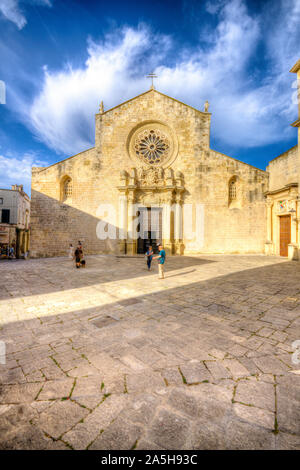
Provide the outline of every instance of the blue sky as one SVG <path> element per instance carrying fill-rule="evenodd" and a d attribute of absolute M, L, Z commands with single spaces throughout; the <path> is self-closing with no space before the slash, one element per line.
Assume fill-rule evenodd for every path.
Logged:
<path fill-rule="evenodd" d="M 94 116 L 102 99 L 106 110 L 148 89 L 150 81 L 145 77 L 151 70 L 157 73 L 156 86 L 158 90 L 202 110 L 205 100 L 209 100 L 212 117 L 211 142 L 212 148 L 263 169 L 269 160 L 296 144 L 296 130 L 289 125 L 297 118 L 297 106 L 295 102 L 295 75 L 288 72 L 300 56 L 300 0 L 225 0 L 139 0 L 82 1 L 60 0 L 0 0 L 0 79 L 6 84 L 6 104 L 0 104 L 0 187 L 8 187 L 15 183 L 23 184 L 30 193 L 30 167 L 51 164 L 94 145 Z"/>

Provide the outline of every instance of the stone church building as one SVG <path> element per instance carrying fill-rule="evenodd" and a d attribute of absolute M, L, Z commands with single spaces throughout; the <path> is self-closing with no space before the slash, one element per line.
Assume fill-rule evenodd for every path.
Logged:
<path fill-rule="evenodd" d="M 159 92 L 152 85 L 150 90 L 111 109 L 104 111 L 102 102 L 95 118 L 95 146 L 48 167 L 32 167 L 31 242 L 31 257 L 66 256 L 70 242 L 76 245 L 78 240 L 83 241 L 85 254 L 102 253 L 129 254 L 144 253 L 146 245 L 162 242 L 169 254 L 207 253 L 267 253 L 298 259 L 300 211 L 299 199 L 300 157 L 298 145 L 272 160 L 265 171 L 211 149 L 210 144 L 211 114 L 206 103 L 203 112 Z M 300 79 L 300 59 L 291 70 Z M 299 119 L 292 124 L 298 131 L 299 143 L 300 109 L 299 103 Z"/>

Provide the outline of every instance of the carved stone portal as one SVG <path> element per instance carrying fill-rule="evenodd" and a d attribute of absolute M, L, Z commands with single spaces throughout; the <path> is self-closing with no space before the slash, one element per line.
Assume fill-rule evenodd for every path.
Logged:
<path fill-rule="evenodd" d="M 134 221 L 134 216 L 132 216 L 132 208 L 135 204 L 144 207 L 162 207 L 163 219 L 162 239 L 167 253 L 172 254 L 174 253 L 183 254 L 182 231 L 182 198 L 184 190 L 182 173 L 176 172 L 175 178 L 172 168 L 165 170 L 161 168 L 138 167 L 140 168 L 131 168 L 129 173 L 123 170 L 120 174 L 120 186 L 118 187 L 120 194 L 121 209 L 120 218 L 120 228 L 123 234 L 127 234 L 124 239 L 120 242 L 120 252 L 130 254 L 136 253 L 137 247 L 136 239 L 133 233 Z M 175 207 L 175 214 L 171 211 L 171 206 Z"/>
<path fill-rule="evenodd" d="M 162 168 L 139 168 L 137 173 L 138 177 L 138 183 L 140 187 L 151 186 L 158 186 L 162 187 L 165 185 L 164 174 Z"/>

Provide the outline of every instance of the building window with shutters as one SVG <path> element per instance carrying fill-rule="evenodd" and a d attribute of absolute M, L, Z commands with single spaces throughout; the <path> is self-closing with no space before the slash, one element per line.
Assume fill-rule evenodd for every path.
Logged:
<path fill-rule="evenodd" d="M 61 185 L 61 200 L 64 201 L 70 201 L 72 200 L 73 188 L 73 183 L 71 178 L 67 176 L 63 178 Z"/>
<path fill-rule="evenodd" d="M 237 186 L 236 177 L 230 178 L 228 191 L 229 195 L 229 204 L 237 200 Z"/>

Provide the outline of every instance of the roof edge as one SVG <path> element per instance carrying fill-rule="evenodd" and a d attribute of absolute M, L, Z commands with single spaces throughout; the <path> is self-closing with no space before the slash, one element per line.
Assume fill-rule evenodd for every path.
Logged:
<path fill-rule="evenodd" d="M 298 187 L 298 183 L 290 183 L 278 189 L 265 192 L 264 194 L 265 196 L 270 195 L 277 194 L 284 191 L 288 190 L 293 187 Z"/>
<path fill-rule="evenodd" d="M 285 154 L 289 152 L 293 149 L 298 147 L 297 143 L 296 145 L 290 148 L 283 152 L 279 155 L 275 157 L 271 160 L 269 160 L 268 165 L 268 167 L 270 163 L 275 160 L 279 158 L 284 156 Z"/>
<path fill-rule="evenodd" d="M 163 93 L 155 89 L 150 89 L 138 95 L 117 105 L 107 110 L 102 113 L 96 113 L 96 115 L 104 115 L 118 108 L 119 107 L 124 105 L 146 94 L 151 92 L 155 92 L 161 95 L 181 104 L 190 108 L 199 113 L 203 115 L 211 115 L 211 113 L 202 111 L 177 99 Z"/>
<path fill-rule="evenodd" d="M 300 118 L 298 119 L 291 124 L 292 127 L 300 127 Z"/>
<path fill-rule="evenodd" d="M 24 197 L 26 196 L 30 201 L 30 196 L 23 190 L 21 191 L 13 189 L 7 188 L 0 188 L 0 191 L 6 191 L 15 192 L 19 194 Z"/>
<path fill-rule="evenodd" d="M 290 70 L 291 73 L 297 73 L 300 69 L 300 58 Z"/>
<path fill-rule="evenodd" d="M 217 153 L 225 157 L 238 162 L 239 163 L 246 165 L 254 169 L 264 173 L 265 174 L 269 173 L 267 171 L 257 167 L 253 165 L 238 159 L 234 157 L 232 157 L 228 155 L 213 149 L 209 149 L 209 150 Z"/>
<path fill-rule="evenodd" d="M 31 169 L 36 168 L 38 172 L 40 172 L 48 169 L 54 166 L 71 159 L 78 156 L 79 155 L 90 150 L 94 149 L 95 147 L 96 146 L 89 148 L 76 154 L 59 161 L 52 164 L 46 167 L 31 167 L 33 168 Z"/>

